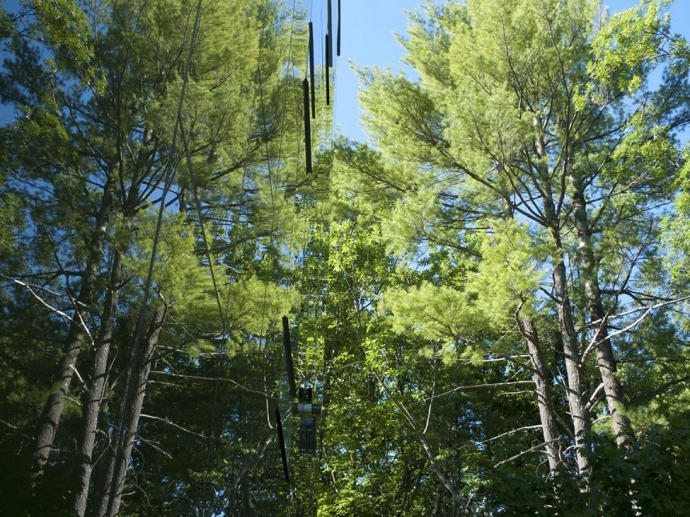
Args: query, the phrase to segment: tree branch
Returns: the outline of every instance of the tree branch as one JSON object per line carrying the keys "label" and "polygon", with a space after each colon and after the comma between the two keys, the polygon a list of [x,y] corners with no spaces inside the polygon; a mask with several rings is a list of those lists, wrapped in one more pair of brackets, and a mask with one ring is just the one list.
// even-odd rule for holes
{"label": "tree branch", "polygon": [[537,445],[519,453],[513,456],[494,465],[494,469],[501,465],[509,462],[519,458],[550,443],[557,442],[559,439],[554,439],[547,442],[541,443]]}
{"label": "tree branch", "polygon": [[141,413],[140,416],[141,418],[145,418],[167,424],[189,434],[205,439],[209,438],[202,434],[192,431],[181,426],[167,419],[151,415]]}
{"label": "tree branch", "polygon": [[428,457],[434,471],[454,499],[459,502],[462,502],[462,499],[448,479],[444,475],[436,461],[436,458],[424,435],[419,430],[415,423],[414,419],[405,406],[393,396],[383,380],[378,373],[371,369],[382,388],[389,398],[398,408],[408,422],[410,426],[417,435]]}

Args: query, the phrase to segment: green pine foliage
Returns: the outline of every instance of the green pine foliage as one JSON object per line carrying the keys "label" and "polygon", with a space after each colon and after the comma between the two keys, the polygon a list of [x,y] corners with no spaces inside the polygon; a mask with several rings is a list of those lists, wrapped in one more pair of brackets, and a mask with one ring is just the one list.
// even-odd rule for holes
{"label": "green pine foliage", "polygon": [[[302,83],[307,46],[306,5],[257,0],[223,2],[180,0],[25,0],[17,10],[0,9],[0,43],[6,58],[0,70],[0,101],[16,115],[0,129],[0,445],[1,515],[249,516],[684,515],[688,504],[688,328],[687,317],[689,196],[686,136],[690,95],[687,41],[671,33],[664,0],[642,0],[636,8],[609,16],[596,0],[429,0],[409,16],[408,34],[398,37],[415,77],[376,67],[358,70],[368,143],[334,139],[321,70],[315,89],[319,110],[312,121],[313,173],[305,173]],[[273,410],[288,406],[281,317],[289,315],[298,385],[311,385],[323,407],[315,454],[298,452],[298,418],[285,417],[291,484],[285,482]],[[117,493],[116,465],[124,456],[122,498]]]}

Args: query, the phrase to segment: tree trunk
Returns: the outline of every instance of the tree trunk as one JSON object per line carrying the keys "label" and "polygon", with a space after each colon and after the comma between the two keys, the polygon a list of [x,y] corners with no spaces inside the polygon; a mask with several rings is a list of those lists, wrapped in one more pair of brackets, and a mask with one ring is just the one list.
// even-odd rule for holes
{"label": "tree trunk", "polygon": [[137,430],[145,395],[152,359],[166,312],[165,307],[159,307],[155,312],[144,340],[143,347],[139,350],[135,342],[127,372],[125,386],[125,393],[120,409],[119,426],[116,430],[115,448],[111,449],[104,474],[101,480],[98,495],[95,502],[96,517],[113,517],[118,514],[127,470],[135,440]]}
{"label": "tree trunk", "polygon": [[98,418],[104,397],[108,372],[107,367],[112,340],[114,319],[120,292],[122,286],[123,276],[120,251],[115,250],[114,254],[109,288],[106,298],[100,331],[96,344],[96,349],[91,377],[82,408],[82,426],[78,449],[80,464],[80,485],[75,497],[73,511],[78,517],[82,517],[86,514],[87,503],[93,468],[93,453],[98,427]]}
{"label": "tree trunk", "polygon": [[586,391],[582,373],[582,366],[580,362],[580,354],[572,316],[572,309],[567,290],[566,269],[562,258],[554,269],[553,277],[554,281],[554,288],[557,300],[557,307],[566,367],[569,408],[575,437],[574,441],[579,473],[584,476],[588,475],[590,468],[586,453],[585,434],[590,430],[590,423],[589,412],[584,400]]}
{"label": "tree trunk", "polygon": [[591,230],[587,214],[583,186],[571,173],[570,181],[574,188],[573,202],[574,206],[574,216],[578,237],[578,245],[583,271],[586,300],[590,321],[599,321],[593,340],[599,343],[596,348],[597,367],[601,376],[608,409],[612,419],[612,425],[616,438],[617,446],[628,449],[635,440],[631,424],[625,413],[624,391],[621,382],[615,374],[617,368],[611,343],[608,337],[608,330],[599,285],[595,258],[591,243]]}
{"label": "tree trunk", "polygon": [[77,363],[78,357],[89,335],[86,327],[87,317],[93,301],[98,274],[102,261],[107,227],[113,208],[114,183],[109,180],[105,187],[99,210],[96,217],[95,226],[91,239],[86,266],[82,280],[80,291],[75,304],[73,317],[70,323],[63,355],[59,366],[55,391],[49,395],[40,418],[32,458],[33,465],[31,478],[35,479],[42,474],[47,463],[55,437]]}
{"label": "tree trunk", "polygon": [[574,434],[574,443],[579,475],[587,476],[590,469],[589,461],[586,454],[585,434],[590,430],[590,423],[589,412],[585,401],[586,391],[583,376],[580,352],[573,320],[573,311],[568,292],[567,277],[560,231],[560,220],[556,211],[549,177],[547,173],[542,173],[542,179],[541,190],[544,197],[544,212],[545,226],[550,230],[556,246],[556,254],[553,258],[554,262],[553,277],[553,290],[556,303],[566,369],[568,401]]}
{"label": "tree trunk", "polygon": [[545,358],[540,343],[536,327],[531,319],[526,317],[519,321],[520,329],[527,342],[529,355],[531,360],[541,422],[547,457],[551,474],[555,475],[561,461],[559,450],[560,445],[556,419],[553,412],[551,382],[547,371]]}

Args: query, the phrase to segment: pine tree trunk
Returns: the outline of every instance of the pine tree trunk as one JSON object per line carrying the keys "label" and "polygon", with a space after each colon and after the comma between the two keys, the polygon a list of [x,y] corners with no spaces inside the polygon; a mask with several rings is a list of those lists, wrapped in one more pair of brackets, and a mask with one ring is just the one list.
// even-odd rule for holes
{"label": "pine tree trunk", "polygon": [[165,307],[156,309],[140,351],[134,345],[126,377],[125,392],[120,410],[119,426],[116,430],[115,448],[111,449],[103,477],[100,481],[100,485],[95,504],[97,517],[113,517],[118,514],[122,496],[127,469],[134,444],[139,421],[143,405],[152,359],[166,312]]}
{"label": "pine tree trunk", "polygon": [[590,430],[590,422],[589,413],[584,400],[586,392],[580,360],[580,353],[573,322],[572,309],[568,295],[565,265],[562,260],[555,266],[553,274],[558,313],[566,367],[569,406],[575,438],[575,449],[579,473],[585,477],[589,472],[590,467],[586,452],[585,434]]}
{"label": "pine tree trunk", "polygon": [[[40,418],[34,447],[33,458],[32,478],[37,478],[42,475],[49,458],[51,450],[59,424],[76,366],[78,357],[83,346],[83,342],[87,335],[77,323],[70,323],[65,351],[59,365],[57,389],[49,395]],[[91,300],[91,285],[83,285],[80,295],[77,299],[77,305],[81,307],[89,305]],[[86,310],[77,310],[74,315],[75,320],[86,321]],[[83,282],[91,283],[86,275]]]}
{"label": "pine tree trunk", "polygon": [[625,413],[624,389],[615,373],[617,369],[605,319],[606,314],[603,307],[599,285],[595,258],[591,243],[591,230],[586,209],[586,202],[582,185],[571,175],[571,183],[574,188],[573,202],[574,208],[574,215],[578,236],[578,245],[585,283],[585,295],[590,321],[599,321],[593,340],[599,343],[596,348],[597,367],[601,376],[608,409],[612,419],[612,425],[616,438],[616,442],[619,447],[628,448],[635,440],[631,424]]}
{"label": "pine tree trunk", "polygon": [[114,253],[109,289],[106,298],[101,327],[96,344],[96,349],[91,377],[82,408],[82,426],[80,439],[78,443],[78,451],[80,463],[80,485],[74,499],[73,512],[79,517],[83,517],[86,512],[93,467],[93,453],[98,427],[98,418],[104,397],[108,372],[108,362],[112,340],[114,319],[123,279],[121,259],[121,253],[118,249]]}
{"label": "pine tree trunk", "polygon": [[546,363],[539,339],[536,327],[531,319],[523,318],[520,323],[521,331],[528,344],[528,350],[532,364],[535,387],[537,395],[540,418],[548,461],[551,474],[555,475],[561,461],[559,450],[559,435],[552,405],[552,394],[550,378],[546,367]]}
{"label": "pine tree trunk", "polygon": [[589,411],[585,402],[586,390],[583,375],[579,346],[573,320],[573,311],[568,292],[567,275],[560,232],[561,222],[555,208],[550,181],[548,174],[542,174],[542,183],[541,187],[544,198],[544,217],[546,225],[550,230],[556,246],[556,254],[553,258],[555,263],[552,276],[553,280],[553,291],[556,303],[566,369],[567,383],[567,392],[570,414],[573,425],[575,450],[579,474],[587,477],[590,470],[589,460],[586,454],[585,436],[590,429],[590,422]]}
{"label": "pine tree trunk", "polygon": [[110,180],[106,185],[91,237],[90,247],[79,294],[77,298],[73,317],[70,323],[63,355],[59,366],[55,391],[49,395],[40,418],[32,458],[32,479],[38,478],[43,472],[48,460],[77,364],[78,357],[89,335],[85,326],[94,296],[98,274],[103,258],[106,231],[113,208],[114,185]]}

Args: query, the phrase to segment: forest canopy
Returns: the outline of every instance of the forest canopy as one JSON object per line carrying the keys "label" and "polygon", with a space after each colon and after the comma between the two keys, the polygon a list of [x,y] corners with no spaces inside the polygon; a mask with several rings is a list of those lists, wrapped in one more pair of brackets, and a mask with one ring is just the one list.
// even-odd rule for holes
{"label": "forest canopy", "polygon": [[[408,31],[399,38],[409,72],[357,67],[365,143],[334,135],[335,60],[340,54],[340,2],[323,1],[324,28],[304,3],[267,0],[28,0],[0,8],[0,101],[9,118],[0,128],[0,320],[0,515],[244,516],[683,515],[690,504],[689,343],[690,198],[687,133],[690,116],[690,46],[671,29],[666,0],[643,0],[635,7],[612,15],[596,0],[429,0],[409,15]],[[300,402],[288,376],[293,361]]]}

